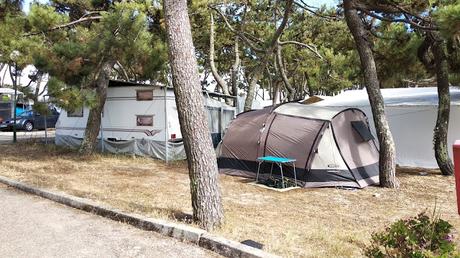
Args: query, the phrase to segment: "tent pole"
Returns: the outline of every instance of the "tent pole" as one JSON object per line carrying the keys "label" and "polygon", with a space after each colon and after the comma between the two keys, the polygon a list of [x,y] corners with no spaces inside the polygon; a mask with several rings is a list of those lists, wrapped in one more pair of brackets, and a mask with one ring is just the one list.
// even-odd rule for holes
{"label": "tent pole", "polygon": [[165,84],[164,91],[164,105],[165,127],[164,134],[165,132],[165,160],[167,164],[168,162],[168,122],[167,105],[167,87]]}

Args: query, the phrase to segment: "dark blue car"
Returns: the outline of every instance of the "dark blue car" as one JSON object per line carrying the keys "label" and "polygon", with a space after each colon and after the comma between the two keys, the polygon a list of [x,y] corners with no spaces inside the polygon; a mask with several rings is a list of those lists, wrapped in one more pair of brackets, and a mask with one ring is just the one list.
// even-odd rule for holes
{"label": "dark blue car", "polygon": [[31,131],[34,129],[45,129],[45,124],[47,128],[54,128],[59,116],[59,112],[55,109],[50,109],[49,113],[46,117],[46,124],[45,121],[45,116],[35,111],[26,111],[18,115],[17,114],[16,123],[14,123],[14,119],[13,118],[5,120],[0,122],[0,130],[12,130],[14,125],[16,124],[16,129],[20,130]]}

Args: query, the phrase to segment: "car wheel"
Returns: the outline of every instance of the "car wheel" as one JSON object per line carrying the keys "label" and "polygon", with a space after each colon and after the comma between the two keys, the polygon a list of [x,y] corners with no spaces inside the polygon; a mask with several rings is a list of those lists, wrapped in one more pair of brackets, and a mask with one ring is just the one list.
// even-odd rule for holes
{"label": "car wheel", "polygon": [[26,121],[25,125],[24,123],[24,129],[27,131],[32,131],[34,128],[33,123],[29,121]]}

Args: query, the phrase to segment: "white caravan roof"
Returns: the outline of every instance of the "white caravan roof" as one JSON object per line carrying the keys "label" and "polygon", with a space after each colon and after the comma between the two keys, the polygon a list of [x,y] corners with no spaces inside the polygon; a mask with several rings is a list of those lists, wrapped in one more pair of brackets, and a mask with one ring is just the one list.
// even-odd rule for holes
{"label": "white caravan roof", "polygon": [[[395,88],[381,89],[384,100],[386,106],[437,106],[438,102],[437,89],[436,87],[424,87],[422,88]],[[366,106],[370,106],[366,89],[360,90],[348,90],[338,95],[310,105],[316,106],[339,107],[347,107],[351,106],[355,107]],[[460,87],[450,87],[451,105],[460,105]]]}
{"label": "white caravan roof", "polygon": [[[8,88],[0,88],[0,94],[9,94],[13,95],[14,93],[14,89]],[[17,95],[19,95],[23,94],[22,92],[18,91],[17,90]]]}

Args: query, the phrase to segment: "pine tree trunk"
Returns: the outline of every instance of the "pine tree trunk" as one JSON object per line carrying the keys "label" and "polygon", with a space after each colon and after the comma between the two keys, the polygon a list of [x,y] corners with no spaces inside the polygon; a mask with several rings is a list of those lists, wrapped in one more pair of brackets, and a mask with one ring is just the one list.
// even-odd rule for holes
{"label": "pine tree trunk", "polygon": [[[262,75],[263,69],[263,67],[264,66],[260,65],[255,68],[255,69],[249,82],[249,86],[247,92],[247,94],[244,105],[244,111],[248,111],[252,109],[252,105],[255,97],[257,83],[260,79]],[[263,65],[265,66],[265,62]]]}
{"label": "pine tree trunk", "polygon": [[209,230],[221,225],[224,217],[220,189],[218,183],[218,171],[216,157],[212,144],[205,111],[198,72],[198,68],[194,50],[186,0],[164,0],[164,6],[169,52],[169,57],[172,73],[175,96],[188,164],[189,171],[192,203],[194,220],[198,222],[202,228]]}
{"label": "pine tree trunk", "polygon": [[435,156],[438,165],[443,175],[454,175],[454,170],[453,165],[448,153],[448,149],[447,140],[449,123],[450,107],[449,76],[447,56],[446,55],[446,44],[437,31],[430,33],[434,40],[432,49],[434,58],[437,81],[438,97],[438,111],[436,124],[433,137]]}
{"label": "pine tree trunk", "polygon": [[99,133],[100,129],[101,121],[101,114],[103,110],[106,100],[107,96],[107,92],[110,78],[110,73],[115,62],[107,62],[102,65],[101,70],[98,75],[96,81],[96,100],[97,102],[90,110],[86,126],[84,138],[81,145],[79,149],[79,153],[83,155],[89,155],[93,153],[96,149],[97,145],[97,137]]}
{"label": "pine tree trunk", "polygon": [[384,111],[384,102],[380,90],[376,67],[370,43],[364,26],[360,18],[356,9],[354,8],[352,0],[344,0],[345,17],[346,21],[355,41],[360,58],[369,99],[374,119],[374,122],[380,146],[379,174],[381,187],[395,188],[399,187],[399,183],[395,175],[396,168],[395,157],[395,147],[392,135]]}

